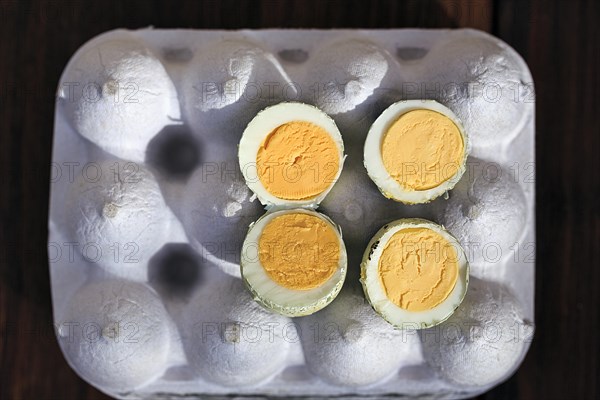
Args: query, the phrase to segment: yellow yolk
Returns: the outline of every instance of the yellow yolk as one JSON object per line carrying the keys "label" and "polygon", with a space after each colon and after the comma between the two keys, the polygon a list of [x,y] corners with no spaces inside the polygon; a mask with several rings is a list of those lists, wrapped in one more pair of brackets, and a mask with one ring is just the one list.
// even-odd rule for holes
{"label": "yellow yolk", "polygon": [[410,311],[423,311],[431,309],[443,302],[452,291],[456,283],[458,275],[458,259],[456,249],[438,233],[430,229],[424,228],[407,228],[396,232],[389,240],[381,255],[379,262],[379,278],[387,297],[400,308]]}
{"label": "yellow yolk", "polygon": [[391,125],[384,137],[381,147],[383,163],[388,173],[401,185],[407,190],[427,190],[438,186],[454,176],[460,168],[464,155],[464,145],[462,136],[458,128],[449,118],[442,114],[434,111],[421,109],[410,111],[404,114]]}
{"label": "yellow yolk", "polygon": [[278,198],[289,200],[306,200],[317,196],[327,189],[335,179],[339,168],[339,150],[331,137],[326,130],[319,126],[306,121],[292,121],[278,127],[265,138],[260,147],[257,154],[257,168],[259,179],[267,191]]}
{"label": "yellow yolk", "polygon": [[268,276],[278,284],[289,289],[298,290],[308,290],[319,286],[326,282],[334,273],[338,267],[340,256],[340,246],[338,237],[332,226],[316,216],[300,213],[291,213],[279,216],[270,221],[263,230],[259,239],[258,248],[259,259]]}

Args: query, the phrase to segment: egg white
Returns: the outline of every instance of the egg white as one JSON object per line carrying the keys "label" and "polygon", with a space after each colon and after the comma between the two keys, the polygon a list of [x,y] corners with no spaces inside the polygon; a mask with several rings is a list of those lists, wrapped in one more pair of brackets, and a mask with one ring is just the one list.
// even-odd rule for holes
{"label": "egg white", "polygon": [[[470,140],[459,119],[450,109],[432,100],[408,100],[394,103],[381,114],[372,125],[367,136],[364,147],[364,163],[368,174],[385,197],[408,204],[417,204],[429,202],[446,192],[452,189],[466,170],[466,161],[471,148]],[[423,190],[407,190],[389,174],[384,164],[381,149],[382,143],[388,130],[394,122],[404,114],[414,110],[429,110],[437,112],[449,118],[457,127],[462,137],[464,148],[463,156],[458,170],[452,177],[434,188]]]}
{"label": "egg white", "polygon": [[[241,272],[242,278],[256,301],[265,307],[282,315],[295,317],[309,315],[325,307],[337,296],[341,289],[346,275],[347,267],[347,257],[346,250],[339,227],[334,222],[324,215],[311,210],[303,209],[293,209],[268,212],[251,225],[242,248],[241,263]],[[328,280],[318,287],[307,290],[294,290],[281,286],[269,277],[260,261],[258,254],[258,245],[260,237],[265,227],[275,218],[283,214],[300,213],[315,216],[324,221],[334,230],[339,241],[340,251],[338,266],[336,270]]]}
{"label": "egg white", "polygon": [[[240,141],[238,151],[239,164],[246,183],[262,204],[269,208],[273,207],[284,208],[306,207],[315,208],[322,201],[338,179],[342,170],[344,159],[344,146],[341,134],[334,121],[326,113],[311,105],[295,102],[285,102],[267,108],[258,113],[247,126]],[[322,192],[313,198],[300,200],[294,200],[282,199],[271,194],[264,186],[258,177],[256,160],[259,149],[265,138],[278,127],[293,121],[304,121],[312,123],[321,127],[331,136],[337,148],[339,157],[339,168],[330,185]]]}
{"label": "egg white", "polygon": [[[382,316],[388,322],[396,327],[404,329],[421,329],[434,326],[442,322],[451,316],[456,308],[460,305],[466,293],[469,279],[469,265],[464,251],[456,239],[442,227],[428,220],[417,218],[400,219],[387,224],[376,233],[369,243],[365,251],[361,265],[361,281],[366,297],[376,312]],[[431,309],[422,311],[409,311],[398,306],[387,297],[383,286],[379,278],[379,260],[388,242],[395,233],[406,228],[425,228],[430,229],[439,234],[453,246],[457,252],[458,260],[458,275],[456,283],[453,289],[444,301]]]}

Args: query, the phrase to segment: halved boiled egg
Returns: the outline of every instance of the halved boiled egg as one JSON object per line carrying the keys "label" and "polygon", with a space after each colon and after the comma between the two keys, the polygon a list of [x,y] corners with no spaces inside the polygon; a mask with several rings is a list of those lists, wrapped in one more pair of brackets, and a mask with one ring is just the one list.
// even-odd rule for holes
{"label": "halved boiled egg", "polygon": [[466,160],[470,150],[470,140],[457,116],[446,107],[432,100],[411,100],[397,102],[389,107],[378,117],[369,130],[364,147],[364,161],[368,174],[386,197],[409,204],[426,203],[453,188],[465,171]]}
{"label": "halved boiled egg", "polygon": [[256,301],[272,311],[288,316],[300,316],[312,314],[326,306],[335,298],[341,289],[346,275],[347,265],[346,249],[339,228],[325,215],[306,209],[295,209],[269,212],[252,224],[242,247],[241,266],[241,276]]}
{"label": "halved boiled egg", "polygon": [[331,189],[341,173],[344,157],[344,149],[342,137],[334,121],[326,114],[314,106],[301,103],[290,102],[277,104],[260,111],[247,126],[240,141],[238,155],[241,170],[248,186],[256,195],[261,202],[268,207],[276,206],[285,207],[316,207]]}
{"label": "halved boiled egg", "polygon": [[361,266],[361,281],[366,296],[375,311],[391,324],[401,329],[423,329],[439,324],[451,316],[462,301],[467,291],[469,272],[469,266],[464,251],[456,239],[441,226],[424,219],[412,218],[396,220],[382,227],[371,240],[364,254]]}

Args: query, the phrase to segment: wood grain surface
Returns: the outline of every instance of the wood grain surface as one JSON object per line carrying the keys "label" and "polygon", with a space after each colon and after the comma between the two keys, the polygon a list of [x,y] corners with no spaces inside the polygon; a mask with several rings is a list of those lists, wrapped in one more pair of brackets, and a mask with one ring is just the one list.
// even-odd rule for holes
{"label": "wood grain surface", "polygon": [[537,219],[536,335],[528,355],[516,375],[480,398],[491,399],[600,399],[600,347],[598,337],[600,329],[600,181],[600,95],[600,5],[598,1],[479,1],[475,0],[411,1],[211,1],[197,2],[111,1],[101,2],[63,1],[36,2],[0,0],[0,399],[98,399],[106,397],[80,379],[67,365],[54,338],[46,247],[47,235],[48,203],[55,87],[67,60],[80,45],[97,34],[119,27],[134,28],[148,27],[213,29],[260,28],[270,27],[325,28],[473,27],[495,34],[516,49],[525,58],[533,75],[536,89]]}

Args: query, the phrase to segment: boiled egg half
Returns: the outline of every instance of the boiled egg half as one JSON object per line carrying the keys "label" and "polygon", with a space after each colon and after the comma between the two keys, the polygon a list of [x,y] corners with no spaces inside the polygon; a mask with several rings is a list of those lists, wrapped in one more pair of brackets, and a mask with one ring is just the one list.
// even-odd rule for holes
{"label": "boiled egg half", "polygon": [[441,226],[430,221],[416,218],[396,220],[382,227],[369,242],[361,264],[361,281],[366,297],[376,312],[392,325],[404,329],[423,329],[439,324],[448,318],[461,303],[467,291],[469,272],[469,266],[464,252],[457,240]]}
{"label": "boiled egg half", "polygon": [[364,161],[368,174],[385,197],[408,204],[427,203],[453,188],[465,171],[466,160],[470,150],[469,138],[460,121],[453,112],[446,107],[432,100],[411,100],[397,102],[386,109],[371,126],[366,139],[364,149]]}
{"label": "boiled egg half", "polygon": [[301,209],[270,211],[252,224],[242,247],[241,266],[241,276],[256,301],[267,308],[280,314],[293,317],[312,314],[328,305],[337,295],[341,289],[346,275],[347,265],[346,249],[339,228],[326,216],[311,210]]}
{"label": "boiled egg half", "polygon": [[247,184],[261,202],[269,208],[274,206],[282,208],[309,207],[315,208],[331,189],[341,173],[344,160],[344,147],[342,137],[334,121],[325,113],[313,106],[294,102],[286,102],[269,107],[259,112],[247,126],[240,141],[238,153],[240,168]]}

